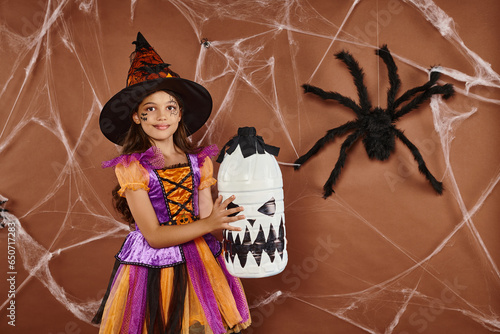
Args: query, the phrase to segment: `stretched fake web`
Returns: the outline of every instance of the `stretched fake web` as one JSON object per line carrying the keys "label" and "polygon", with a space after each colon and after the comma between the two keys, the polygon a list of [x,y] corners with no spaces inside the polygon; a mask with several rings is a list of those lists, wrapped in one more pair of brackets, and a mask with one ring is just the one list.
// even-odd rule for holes
{"label": "stretched fake web", "polygon": [[[9,106],[8,114],[0,132],[0,155],[8,148],[17,148],[15,139],[29,124],[36,124],[54,135],[64,148],[67,158],[51,186],[31,209],[18,218],[8,212],[2,212],[3,219],[17,228],[17,248],[24,268],[30,275],[18,285],[17,293],[22,294],[26,286],[33,280],[39,280],[55,299],[81,320],[90,321],[101,300],[83,301],[67,292],[53,277],[49,264],[54,258],[74,248],[81,247],[100,239],[125,236],[128,227],[114,219],[103,203],[92,203],[88,198],[98,198],[75,153],[86,144],[86,136],[94,125],[96,110],[100,110],[103,104],[96,92],[96,80],[104,80],[108,90],[109,86],[104,66],[97,70],[89,65],[89,55],[77,47],[78,37],[72,33],[71,16],[82,15],[92,26],[90,32],[96,46],[97,55],[103,64],[101,26],[106,23],[99,20],[98,3],[92,0],[78,2],[79,13],[68,11],[72,3],[68,0],[49,0],[44,8],[43,25],[27,36],[11,30],[5,25],[0,26],[0,32],[9,47],[18,52],[0,92],[0,99],[5,100],[4,94],[12,85],[19,85],[18,94],[4,104]],[[215,110],[202,141],[211,142],[218,140],[217,134],[222,120],[237,106],[237,94],[243,85],[268,107],[277,124],[270,133],[283,133],[289,146],[281,149],[291,150],[298,158],[297,141],[290,134],[290,112],[282,109],[277,89],[281,83],[276,74],[276,61],[274,56],[268,56],[263,50],[278,36],[285,32],[290,46],[289,52],[295,85],[297,105],[303,104],[297,70],[302,66],[295,60],[300,46],[295,35],[328,41],[328,46],[307,81],[311,81],[337,41],[372,50],[378,47],[360,40],[344,30],[344,25],[357,16],[356,10],[362,0],[353,1],[340,23],[331,22],[307,1],[274,1],[238,1],[228,3],[192,0],[184,1],[171,0],[172,4],[190,25],[198,41],[204,39],[204,28],[208,22],[220,19],[235,19],[262,27],[262,32],[247,36],[242,30],[236,38],[224,40],[210,40],[209,49],[201,45],[196,68],[195,81],[208,86],[223,78],[231,78],[227,85],[225,94]],[[307,295],[296,292],[278,290],[250,303],[254,310],[283,298],[293,299],[322,311],[370,333],[393,333],[409,305],[426,305],[435,299],[419,291],[420,279],[411,287],[401,281],[418,270],[434,276],[428,268],[429,261],[441,252],[459,231],[468,229],[486,264],[482,271],[491,278],[491,289],[499,289],[500,273],[474,222],[474,217],[497,187],[500,180],[500,169],[494,174],[472,208],[467,208],[455,177],[450,155],[456,129],[478,111],[473,106],[469,112],[461,113],[452,109],[438,97],[433,97],[431,103],[435,130],[438,135],[446,166],[445,178],[460,210],[462,218],[430,254],[421,259],[380,231],[350,203],[337,194],[334,198],[328,199],[374,232],[397,252],[407,257],[413,264],[405,270],[382,282],[374,284],[356,276],[371,287],[357,292],[333,295]],[[440,32],[443,38],[456,48],[473,67],[473,75],[451,68],[442,67],[442,73],[465,87],[455,86],[457,93],[469,99],[499,105],[500,101],[469,91],[474,86],[500,89],[500,77],[485,60],[466,46],[456,30],[453,19],[431,0],[404,0]],[[52,70],[57,65],[52,62],[53,51],[69,52],[75,59],[87,90],[91,92],[92,102],[84,116],[84,121],[76,140],[72,145],[62,122]],[[41,246],[35,235],[30,235],[22,225],[23,220],[40,214],[53,212],[48,204],[64,190],[68,195],[68,204],[59,230],[48,247]],[[492,331],[500,331],[498,310],[481,308],[460,296],[450,284],[433,277],[455,294],[457,302],[445,306],[447,310],[459,312]],[[385,299],[394,300],[393,317],[384,328],[377,328],[373,319],[359,314],[359,310]],[[56,247],[65,231],[81,227],[72,221],[72,215],[83,215],[96,221],[94,234],[77,239],[63,247]],[[21,107],[21,98],[27,96],[28,81],[35,70],[46,73],[43,88],[35,92],[30,91],[29,108]],[[392,52],[395,59],[423,72],[428,70],[415,60],[403,58]],[[138,0],[130,0],[130,21],[134,21]],[[1,301],[0,309],[6,309],[9,299]],[[213,63],[219,64],[218,70],[207,71]],[[43,114],[42,110],[49,110],[49,116]],[[292,205],[301,198],[291,200]],[[29,64],[22,68],[27,58]]]}

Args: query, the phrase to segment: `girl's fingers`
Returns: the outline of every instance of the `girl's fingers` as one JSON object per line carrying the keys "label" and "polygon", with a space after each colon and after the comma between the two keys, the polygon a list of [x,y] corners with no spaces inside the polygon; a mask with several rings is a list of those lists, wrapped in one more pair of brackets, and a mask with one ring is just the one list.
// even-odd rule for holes
{"label": "girl's fingers", "polygon": [[215,201],[215,202],[214,204],[218,206],[222,201],[222,195],[219,195]]}
{"label": "girl's fingers", "polygon": [[235,196],[233,195],[229,197],[223,202],[222,201],[222,205],[225,209],[235,198]]}
{"label": "girl's fingers", "polygon": [[222,223],[225,224],[239,221],[240,220],[246,219],[247,218],[243,215],[236,215],[238,216],[229,217],[225,217],[223,218]]}
{"label": "girl's fingers", "polygon": [[[220,194],[215,201],[213,210],[211,215],[215,220],[214,222],[218,221],[223,224],[219,226],[225,229],[233,231],[239,231],[243,230],[239,227],[228,224],[234,222],[247,218],[242,214],[237,214],[245,209],[243,207],[239,207],[227,209],[227,207],[235,198],[234,194],[222,202],[223,197]],[[229,216],[234,214],[234,216],[230,217]]]}
{"label": "girl's fingers", "polygon": [[242,220],[246,218],[244,215],[239,215],[232,217],[228,217],[229,220],[230,218],[230,222],[234,222],[240,220]]}
{"label": "girl's fingers", "polygon": [[242,207],[236,207],[238,208],[234,208],[225,210],[225,215],[228,216],[232,214],[235,214],[240,212],[244,210],[244,208]]}

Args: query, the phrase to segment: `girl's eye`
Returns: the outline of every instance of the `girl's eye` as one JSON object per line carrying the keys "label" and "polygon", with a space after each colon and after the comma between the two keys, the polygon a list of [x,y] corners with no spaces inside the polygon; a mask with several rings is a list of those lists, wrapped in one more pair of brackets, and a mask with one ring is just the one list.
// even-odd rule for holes
{"label": "girl's eye", "polygon": [[149,107],[145,110],[149,112],[156,110],[155,109],[154,107],[153,107]]}
{"label": "girl's eye", "polygon": [[176,107],[174,106],[168,106],[167,109],[171,111],[174,110],[176,110]]}

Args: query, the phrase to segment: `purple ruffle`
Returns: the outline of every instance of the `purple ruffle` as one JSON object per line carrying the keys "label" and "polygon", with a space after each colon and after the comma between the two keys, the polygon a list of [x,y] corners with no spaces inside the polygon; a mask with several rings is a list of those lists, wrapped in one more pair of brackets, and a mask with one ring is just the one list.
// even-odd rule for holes
{"label": "purple ruffle", "polygon": [[[153,146],[142,153],[137,153],[127,154],[121,155],[115,158],[101,163],[102,168],[114,167],[119,164],[121,164],[125,167],[129,166],[131,162],[138,161],[142,164],[147,163],[154,169],[160,169],[165,167],[165,161],[162,153],[160,149],[155,146]],[[211,158],[217,155],[219,151],[218,147],[215,145],[211,145],[204,148],[196,154],[200,169],[201,168],[206,157],[210,157]]]}
{"label": "purple ruffle", "polygon": [[[123,264],[130,264],[147,267],[156,268],[161,268],[170,267],[185,262],[185,258],[183,252],[184,245],[164,248],[154,248],[150,246],[140,231],[136,230],[129,233],[119,252],[114,256]],[[214,256],[217,257],[221,252],[221,244],[213,235],[209,234],[203,236],[209,248]]]}
{"label": "purple ruffle", "polygon": [[218,147],[214,144],[203,148],[200,152],[197,153],[197,158],[199,166],[200,169],[203,165],[204,161],[206,157],[210,157],[211,158],[216,156],[219,152],[219,151]]}
{"label": "purple ruffle", "polygon": [[111,160],[105,161],[101,163],[102,168],[114,167],[119,164],[121,164],[125,167],[127,167],[134,161],[139,161],[143,165],[146,163],[155,169],[159,169],[165,167],[165,161],[162,153],[160,149],[155,146],[153,146],[142,153],[136,153],[121,155]]}
{"label": "purple ruffle", "polygon": [[129,233],[120,251],[115,257],[122,263],[157,268],[168,267],[185,262],[180,247],[176,246],[164,248],[154,248],[150,246],[140,231],[136,230]]}

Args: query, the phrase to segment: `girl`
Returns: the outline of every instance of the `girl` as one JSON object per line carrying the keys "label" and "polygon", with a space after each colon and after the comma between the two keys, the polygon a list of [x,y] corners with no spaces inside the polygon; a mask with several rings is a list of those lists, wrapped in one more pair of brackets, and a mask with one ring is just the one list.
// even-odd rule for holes
{"label": "girl", "polygon": [[194,150],[186,138],[201,127],[210,115],[212,104],[210,94],[202,86],[180,77],[170,70],[140,33],[135,41],[136,49],[128,76],[127,87],[114,96],[103,108],[100,118],[101,131],[109,140],[123,147],[121,156],[103,163],[103,167],[114,167],[120,185],[113,191],[116,208],[135,229],[129,234],[117,256],[107,292],[93,322],[101,324],[99,333],[236,333],[249,326],[250,318],[247,302],[240,282],[227,272],[221,254],[221,245],[210,233],[224,229],[240,230],[228,224],[243,218],[242,208],[225,209],[235,196],[224,201],[219,197],[213,204],[210,187],[214,182],[210,157],[218,153],[215,146]]}

